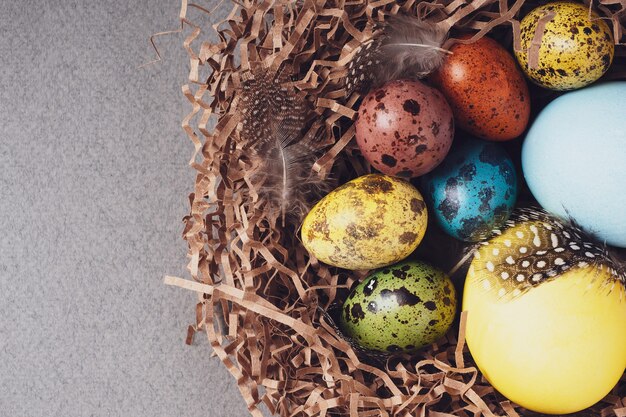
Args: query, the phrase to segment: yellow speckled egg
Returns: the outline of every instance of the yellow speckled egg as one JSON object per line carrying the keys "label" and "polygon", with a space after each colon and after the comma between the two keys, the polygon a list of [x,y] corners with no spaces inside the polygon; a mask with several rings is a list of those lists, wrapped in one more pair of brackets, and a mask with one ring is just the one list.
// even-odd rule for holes
{"label": "yellow speckled egg", "polygon": [[546,414],[567,414],[582,410],[601,400],[618,383],[626,366],[626,271],[610,258],[601,246],[590,241],[579,230],[546,217],[530,214],[522,215],[523,220],[492,239],[480,248],[469,269],[464,289],[463,310],[467,311],[466,341],[472,356],[481,372],[500,393],[527,409]]}
{"label": "yellow speckled egg", "polygon": [[[589,9],[585,5],[572,2],[558,1],[537,7],[524,17],[521,23],[521,50],[515,54],[523,70],[532,81],[541,86],[554,90],[569,90],[581,88],[592,83],[598,79],[609,69],[614,53],[614,44],[610,29],[606,23],[593,11],[589,16]],[[540,21],[546,21],[544,29],[538,33],[541,38],[538,52],[533,53],[533,44]],[[530,62],[535,53],[538,61]]]}
{"label": "yellow speckled egg", "polygon": [[306,249],[319,260],[330,265],[353,270],[366,270],[390,265],[405,258],[414,251],[421,241],[425,233],[427,225],[427,211],[423,198],[417,189],[408,182],[385,175],[369,174],[355,179],[334,190],[317,203],[307,215],[303,222],[301,232],[302,241]]}

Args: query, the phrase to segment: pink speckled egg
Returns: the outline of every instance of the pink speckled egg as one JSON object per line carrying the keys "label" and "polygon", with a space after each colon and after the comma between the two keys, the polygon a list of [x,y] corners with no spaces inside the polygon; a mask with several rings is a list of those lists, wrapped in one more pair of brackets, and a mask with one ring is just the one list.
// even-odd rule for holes
{"label": "pink speckled egg", "polygon": [[370,162],[372,166],[384,174],[408,178],[420,176],[433,170],[444,158],[448,152],[452,143],[454,132],[454,125],[452,112],[444,96],[437,90],[418,81],[406,80],[396,80],[370,92],[362,101],[356,123],[356,141],[364,157]]}

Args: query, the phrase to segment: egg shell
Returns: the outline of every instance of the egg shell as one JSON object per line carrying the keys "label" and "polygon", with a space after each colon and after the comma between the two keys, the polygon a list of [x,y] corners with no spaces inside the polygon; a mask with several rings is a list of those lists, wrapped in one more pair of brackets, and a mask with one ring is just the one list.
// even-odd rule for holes
{"label": "egg shell", "polygon": [[[520,26],[521,32],[521,50],[514,52],[522,69],[531,80],[541,86],[555,90],[570,90],[584,87],[599,79],[610,67],[614,54],[614,44],[610,28],[596,13],[592,11],[590,20],[588,7],[579,3],[559,1],[537,7],[522,19]],[[529,49],[534,39],[540,19],[549,14],[554,14],[553,19],[546,24],[541,38],[536,67],[531,68],[529,64]]]}
{"label": "egg shell", "polygon": [[501,146],[497,143],[468,139],[462,143],[458,143],[453,147],[445,161],[436,170],[424,177],[423,182],[426,196],[431,212],[439,226],[448,234],[463,241],[475,242],[486,238],[494,227],[499,227],[509,218],[517,198],[517,176],[513,162]]}
{"label": "egg shell", "polygon": [[522,168],[527,183],[533,195],[546,210],[566,218],[571,218],[588,232],[611,245],[626,248],[626,81],[616,81],[597,85],[565,94],[553,101],[540,113],[526,136],[522,150]]}
{"label": "egg shell", "polygon": [[445,335],[454,319],[456,310],[456,295],[454,286],[448,277],[441,271],[423,262],[410,261],[394,265],[373,273],[353,289],[343,306],[340,324],[343,332],[364,348],[390,353],[403,351],[410,352],[430,344]]}
{"label": "egg shell", "polygon": [[452,54],[447,57],[442,65],[432,76],[431,81],[445,96],[453,111],[456,126],[479,138],[497,141],[509,140],[520,136],[526,128],[530,114],[530,101],[528,88],[525,78],[518,68],[512,55],[493,39],[485,37],[471,44],[457,43],[450,48]]}
{"label": "egg shell", "polygon": [[355,179],[334,190],[315,205],[304,219],[301,232],[302,241],[305,248],[319,260],[327,264],[351,270],[367,270],[392,264],[405,258],[414,251],[421,241],[425,233],[427,224],[427,211],[425,203],[419,191],[409,183],[403,180],[379,174],[370,174]]}
{"label": "egg shell", "polygon": [[[522,287],[513,274],[501,278],[497,265],[504,263],[512,255],[518,263],[520,253],[524,253],[518,234],[525,235],[527,249],[532,245],[532,222],[508,229],[490,241],[492,244],[480,247],[468,271],[463,294],[463,311],[467,311],[465,338],[472,356],[481,372],[498,391],[514,402],[533,411],[550,414],[568,414],[589,407],[607,395],[619,380],[626,365],[626,292],[623,285],[613,282],[608,268],[600,269],[596,267],[574,268],[516,295],[510,291],[516,286]],[[553,257],[538,257],[528,256],[529,262],[554,261]],[[496,243],[499,251],[493,250]]]}
{"label": "egg shell", "polygon": [[356,141],[364,157],[379,171],[388,175],[410,178],[422,175],[432,170],[443,160],[451,145],[454,133],[454,124],[451,110],[443,95],[437,90],[418,81],[396,80],[370,92],[360,105],[356,124]]}

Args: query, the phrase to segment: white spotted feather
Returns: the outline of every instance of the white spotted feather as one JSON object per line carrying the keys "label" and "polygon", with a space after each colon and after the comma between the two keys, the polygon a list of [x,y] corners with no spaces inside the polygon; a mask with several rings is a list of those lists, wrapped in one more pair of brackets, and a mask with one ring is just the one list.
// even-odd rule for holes
{"label": "white spotted feather", "polygon": [[[505,289],[503,295],[520,294],[533,287],[553,279],[572,269],[593,266],[595,275],[604,270],[609,271],[611,279],[607,286],[618,284],[626,287],[626,265],[615,257],[607,246],[597,242],[576,225],[571,222],[564,222],[542,210],[530,208],[524,208],[515,210],[503,229],[494,230],[494,236],[502,235],[508,228],[517,228],[516,233],[512,234],[516,240],[489,240],[481,243],[482,250],[491,255],[487,258],[478,257],[474,263],[477,272],[483,269],[489,272],[488,276],[500,282]],[[476,250],[475,255],[480,252]]]}

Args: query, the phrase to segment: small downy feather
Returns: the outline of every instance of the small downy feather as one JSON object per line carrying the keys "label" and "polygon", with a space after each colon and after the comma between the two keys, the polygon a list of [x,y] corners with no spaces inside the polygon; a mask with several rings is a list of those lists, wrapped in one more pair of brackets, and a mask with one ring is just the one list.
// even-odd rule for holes
{"label": "small downy feather", "polygon": [[293,218],[297,221],[307,212],[310,204],[331,186],[329,181],[322,179],[313,172],[312,167],[320,153],[318,143],[322,130],[316,124],[308,130],[306,116],[308,110],[305,100],[297,95],[287,76],[283,72],[276,76],[269,76],[265,70],[258,70],[251,73],[251,78],[244,82],[240,97],[241,103],[242,124],[241,137],[247,144],[257,162],[252,181],[257,184],[259,197],[265,200],[267,209],[274,213],[275,218],[281,217],[284,225],[286,217]]}
{"label": "small downy feather", "polygon": [[348,95],[355,91],[363,93],[396,79],[405,77],[412,78],[424,78],[438,68],[442,63],[446,55],[451,52],[441,48],[447,38],[447,31],[437,24],[425,21],[416,17],[402,16],[390,16],[382,25],[373,38],[362,44],[352,60],[348,65],[348,73],[345,79],[345,87]]}

